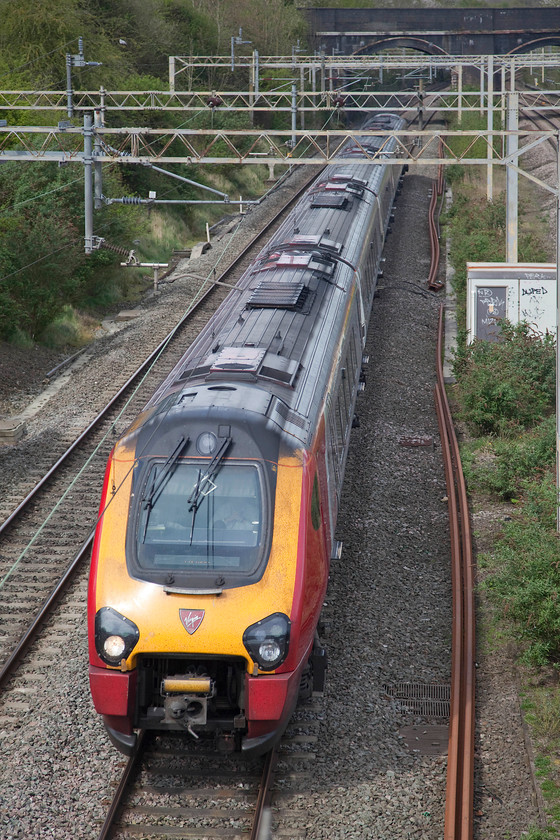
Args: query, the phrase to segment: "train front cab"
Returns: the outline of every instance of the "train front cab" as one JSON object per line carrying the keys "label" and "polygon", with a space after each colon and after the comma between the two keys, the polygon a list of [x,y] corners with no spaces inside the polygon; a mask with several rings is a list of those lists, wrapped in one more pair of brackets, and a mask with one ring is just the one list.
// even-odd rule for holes
{"label": "train front cab", "polygon": [[[109,463],[93,552],[88,616],[90,627],[90,684],[95,708],[102,716],[112,742],[128,755],[136,743],[135,729],[178,730],[215,738],[221,747],[256,754],[271,748],[282,733],[297,702],[303,675],[309,679],[309,661],[315,659],[315,688],[320,686],[325,659],[316,641],[316,627],[327,585],[328,557],[315,458],[303,451],[284,452],[273,461],[250,449],[245,415],[238,427],[228,411],[231,441],[218,469],[204,485],[195,519],[184,504],[186,484],[191,488],[207,473],[212,452],[204,460],[195,447],[186,447],[153,505],[145,504],[178,437],[171,431],[166,449],[142,462],[126,442],[116,449]],[[246,530],[248,568],[242,572],[242,561],[225,539],[219,553],[217,528],[212,524],[213,570],[201,569],[201,543],[209,544],[209,524],[225,514],[225,497],[239,496],[241,487],[259,488],[261,507]],[[181,496],[186,519],[182,536],[170,516],[158,517],[158,505],[171,511],[173,496]],[[192,560],[188,575],[181,571],[188,554]],[[242,469],[255,473],[250,481],[242,480]],[[106,508],[112,488],[123,485]],[[217,421],[215,429],[204,429],[218,437],[221,424]],[[195,547],[185,554],[185,541]]]}

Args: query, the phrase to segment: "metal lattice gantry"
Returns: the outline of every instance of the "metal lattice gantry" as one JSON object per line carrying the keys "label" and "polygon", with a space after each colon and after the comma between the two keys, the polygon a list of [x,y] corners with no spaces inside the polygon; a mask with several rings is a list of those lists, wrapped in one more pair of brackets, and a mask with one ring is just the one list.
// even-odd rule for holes
{"label": "metal lattice gantry", "polygon": [[[424,71],[430,78],[440,70],[458,74],[462,70],[472,70],[472,75],[479,76],[486,72],[488,55],[409,54],[401,55],[379,53],[370,55],[342,55],[330,56],[323,53],[312,55],[301,55],[294,51],[291,56],[260,56],[256,50],[250,56],[240,55],[235,57],[235,70],[245,70],[250,79],[256,80],[261,73],[273,70],[290,71],[296,77],[307,79],[310,87],[315,83],[325,88],[336,85],[336,80],[350,72],[359,76],[369,72],[382,80],[385,73],[399,73],[405,76],[413,72]],[[185,90],[191,90],[196,79],[205,76],[208,72],[229,69],[231,60],[228,56],[169,56],[169,89],[175,91],[179,79]],[[558,66],[558,56],[555,52],[543,52],[536,54],[532,52],[499,56],[494,56],[496,69],[510,73],[537,67],[541,70]]]}
{"label": "metal lattice gantry", "polygon": [[[86,229],[86,251],[91,250],[93,231],[93,207],[120,200],[102,195],[102,164],[171,164],[202,165],[267,164],[272,172],[275,165],[302,165],[347,164],[352,160],[342,154],[344,146],[353,145],[362,162],[402,165],[406,163],[419,165],[454,164],[487,166],[488,199],[492,199],[492,173],[495,165],[507,166],[509,218],[514,219],[517,199],[512,180],[520,173],[556,195],[559,191],[519,168],[519,159],[524,153],[558,134],[554,129],[519,129],[518,116],[521,109],[551,111],[560,105],[560,89],[519,90],[518,71],[540,72],[542,82],[549,81],[546,71],[560,66],[558,53],[526,54],[511,56],[382,55],[368,56],[303,56],[295,49],[291,56],[260,58],[255,50],[251,57],[170,57],[170,91],[72,91],[59,92],[37,91],[0,91],[0,111],[51,110],[54,121],[63,109],[72,118],[51,126],[12,126],[0,119],[0,162],[38,162],[79,163],[84,166]],[[122,113],[174,111],[204,114],[197,128],[112,127],[110,114],[115,109]],[[411,121],[411,127],[399,132],[367,131],[339,126],[364,111],[401,113]],[[233,73],[236,82],[246,75],[246,91],[174,90],[176,79],[188,71],[189,86],[197,74]],[[471,110],[487,115],[487,129],[471,130],[424,129],[431,115],[454,113],[460,126],[463,112]],[[377,90],[385,72],[417,73],[412,91]],[[215,112],[247,112],[253,125],[245,129],[213,128]],[[290,127],[272,130],[254,126],[257,112],[290,111]],[[422,83],[444,69],[450,76],[450,89],[424,91]],[[264,73],[269,68],[286,72],[286,79],[273,90],[263,90]],[[307,114],[319,115],[322,129],[305,128]],[[464,90],[464,79],[479,78],[479,90]],[[495,117],[500,117],[501,130],[494,129]],[[83,117],[83,125],[77,125],[76,113]],[[396,141],[389,150],[389,137]],[[178,173],[164,172],[179,179]],[[372,144],[371,137],[382,138]]]}
{"label": "metal lattice gantry", "polygon": [[[74,110],[82,113],[88,111],[148,112],[152,111],[207,112],[211,109],[215,112],[291,112],[295,105],[298,115],[338,111],[345,114],[384,110],[401,113],[419,105],[418,92],[408,91],[403,92],[362,90],[346,87],[325,91],[296,90],[295,99],[292,90],[261,91],[257,97],[253,91],[188,91],[184,92],[148,91],[81,91],[74,94]],[[0,112],[27,111],[65,111],[67,106],[67,92],[31,91],[7,91],[0,91]],[[430,92],[429,103],[424,96],[423,106],[428,112],[456,113],[486,109],[487,91],[483,90],[462,92],[451,90]],[[520,107],[538,111],[548,111],[560,108],[560,92],[552,87],[536,90],[519,90]],[[500,107],[504,91],[494,91],[495,107]],[[211,100],[220,104],[211,105]]]}
{"label": "metal lattice gantry", "polygon": [[[231,112],[297,111],[301,122],[307,114],[343,109],[348,114],[369,110],[388,109],[398,112],[407,111],[416,100],[412,91],[379,90],[387,74],[397,74],[412,81],[431,80],[441,72],[450,74],[451,90],[432,93],[430,108],[444,112],[459,112],[484,108],[490,82],[490,73],[500,78],[500,90],[493,93],[494,98],[515,90],[521,95],[520,106],[539,110],[549,109],[560,105],[560,92],[547,86],[546,71],[560,68],[560,54],[543,52],[506,56],[389,55],[355,56],[260,56],[255,50],[251,56],[236,56],[234,81],[238,83],[245,77],[246,89],[208,89],[208,75],[218,74],[222,80],[231,75],[230,58],[212,56],[194,57],[171,56],[169,60],[169,90],[109,91],[105,89],[72,92],[72,112],[80,112],[100,110],[104,113],[128,111]],[[0,112],[19,111],[68,111],[68,91],[0,90]],[[518,90],[517,78],[524,70],[539,82],[540,91]],[[478,91],[465,91],[463,82],[466,78],[478,80]],[[285,71],[283,80],[267,80],[266,71]],[[177,89],[177,82],[186,83],[182,91]],[[193,90],[195,81],[201,86]]]}
{"label": "metal lattice gantry", "polygon": [[[88,136],[94,138],[97,147],[92,154],[96,163],[141,164],[218,164],[323,165],[328,163],[347,164],[352,161],[342,156],[343,148],[349,143],[362,153],[360,163],[401,165],[405,163],[423,165],[486,165],[490,154],[494,166],[516,163],[507,152],[507,138],[514,136],[519,147],[515,158],[558,134],[553,129],[449,130],[444,128],[419,130],[412,128],[396,132],[341,129],[327,130],[265,130],[261,129],[227,130],[168,128],[109,128],[100,126],[89,130]],[[20,127],[0,126],[0,161],[55,162],[84,162],[84,128],[78,127],[59,129],[52,127]],[[375,149],[366,144],[371,137],[386,138]],[[464,138],[463,148],[458,152],[451,142],[458,137]],[[395,139],[397,147],[391,152],[385,150],[390,137]],[[548,188],[545,183],[532,176],[532,180]],[[472,153],[476,144],[478,148],[477,154]],[[481,158],[480,145],[485,156]]]}

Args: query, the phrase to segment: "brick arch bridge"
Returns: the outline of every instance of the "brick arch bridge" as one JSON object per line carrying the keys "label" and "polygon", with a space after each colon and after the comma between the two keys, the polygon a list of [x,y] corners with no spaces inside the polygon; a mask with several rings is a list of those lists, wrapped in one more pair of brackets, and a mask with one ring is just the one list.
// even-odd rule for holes
{"label": "brick arch bridge", "polygon": [[306,8],[305,13],[309,26],[311,42],[314,50],[324,50],[326,54],[369,54],[402,47],[430,54],[473,55],[521,53],[549,45],[560,46],[560,8],[470,8],[428,9]]}

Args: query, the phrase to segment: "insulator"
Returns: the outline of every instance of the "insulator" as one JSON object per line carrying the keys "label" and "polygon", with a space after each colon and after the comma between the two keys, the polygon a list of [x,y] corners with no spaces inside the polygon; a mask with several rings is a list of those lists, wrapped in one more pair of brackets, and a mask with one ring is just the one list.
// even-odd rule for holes
{"label": "insulator", "polygon": [[100,244],[100,248],[112,251],[113,252],[125,257],[128,257],[130,253],[130,250],[122,247],[113,245],[109,243],[104,240],[102,240]]}
{"label": "insulator", "polygon": [[122,203],[125,204],[137,205],[142,203],[143,201],[141,198],[137,197],[123,197],[122,199]]}

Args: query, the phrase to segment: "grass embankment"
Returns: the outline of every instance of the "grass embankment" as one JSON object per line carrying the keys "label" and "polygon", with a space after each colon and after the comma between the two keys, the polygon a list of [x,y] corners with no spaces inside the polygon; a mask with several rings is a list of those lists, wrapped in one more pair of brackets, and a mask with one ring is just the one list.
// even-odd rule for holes
{"label": "grass embankment", "polygon": [[[463,465],[474,513],[489,506],[499,510],[503,527],[491,538],[490,549],[478,556],[481,636],[487,644],[507,644],[515,649],[523,686],[523,705],[537,751],[536,767],[549,815],[550,829],[530,829],[531,840],[558,836],[560,813],[560,541],[556,528],[555,446],[556,442],[555,394],[555,342],[551,336],[535,334],[528,324],[503,324],[499,343],[475,342],[467,346],[465,329],[466,261],[505,261],[505,194],[498,194],[493,203],[486,202],[484,170],[452,168],[453,205],[445,220],[450,242],[459,314],[459,344],[454,363],[456,382],[450,395],[464,433],[462,444]],[[521,181],[519,262],[554,261],[554,244],[541,235],[547,229],[540,204],[543,198]],[[498,172],[494,179],[499,191],[504,175]],[[488,546],[488,535],[477,535]]]}

